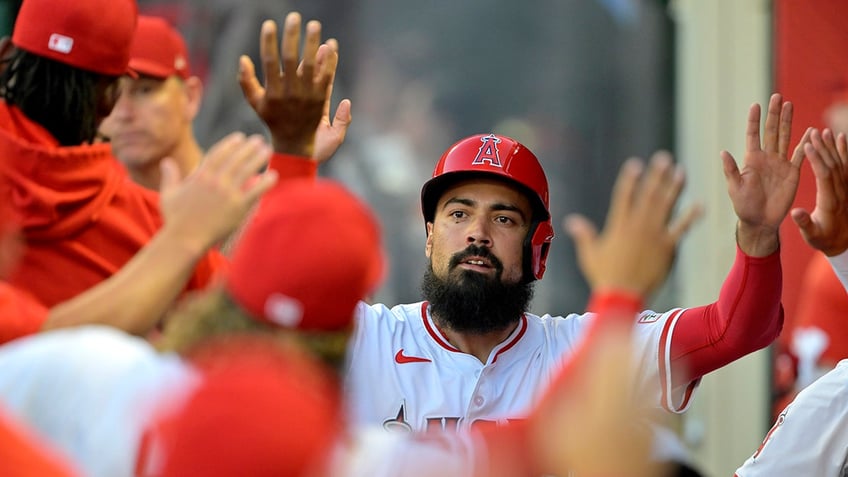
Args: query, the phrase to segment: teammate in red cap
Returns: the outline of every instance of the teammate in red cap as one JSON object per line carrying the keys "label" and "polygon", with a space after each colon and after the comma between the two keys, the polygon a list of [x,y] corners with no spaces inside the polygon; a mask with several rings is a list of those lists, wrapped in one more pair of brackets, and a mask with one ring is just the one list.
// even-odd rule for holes
{"label": "teammate in red cap", "polygon": [[[527,312],[533,281],[543,276],[552,220],[547,205],[547,185],[538,160],[515,140],[496,134],[482,134],[465,138],[447,150],[421,195],[427,234],[425,253],[431,262],[423,281],[424,301],[392,307],[360,303],[350,350],[346,389],[354,425],[382,425],[387,429],[423,431],[436,429],[465,430],[486,422],[500,422],[524,417],[595,316],[591,313],[541,317]],[[794,199],[804,150],[789,148],[793,106],[776,93],[770,99],[762,138],[760,105],[750,107],[745,154],[741,168],[730,153],[721,153],[730,198],[737,216],[736,259],[715,303],[660,312],[644,311],[633,317],[635,350],[642,369],[637,387],[651,390],[650,404],[675,412],[684,412],[702,376],[773,342],[784,320],[780,297],[782,285],[778,230]],[[289,31],[300,24],[287,21],[282,48],[283,75],[266,75],[264,89],[260,87],[249,64],[242,69],[241,84],[247,98],[273,132],[282,130],[276,109],[267,106],[284,101],[297,56]],[[292,168],[308,176],[316,169],[305,153],[300,164],[291,161]],[[279,55],[271,40],[263,40],[261,55],[265,62]],[[666,175],[679,174],[669,158],[657,158]],[[285,124],[286,132],[297,126]]]}
{"label": "teammate in red cap", "polygon": [[[158,196],[132,183],[124,170],[111,154],[109,145],[93,144],[99,123],[112,109],[117,78],[129,72],[130,49],[138,9],[134,0],[107,1],[103,0],[67,1],[26,0],[21,4],[10,43],[4,42],[3,54],[6,64],[0,76],[0,156],[0,174],[10,187],[4,199],[11,207],[13,218],[18,221],[27,245],[19,264],[10,276],[11,283],[28,291],[48,307],[67,300],[114,274],[149,241],[162,224]],[[204,287],[224,261],[215,253],[198,258],[189,287]]]}
{"label": "teammate in red cap", "polygon": [[[27,246],[8,283],[0,284],[6,318],[0,327],[0,342],[46,328],[91,322],[112,324],[132,333],[147,334],[189,281],[189,288],[204,287],[225,262],[220,255],[206,250],[223,239],[219,235],[236,212],[241,215],[275,180],[274,173],[262,174],[257,181],[252,176],[268,159],[262,140],[233,134],[212,147],[206,157],[210,167],[190,176],[188,189],[173,187],[178,174],[172,161],[164,161],[167,189],[161,198],[177,208],[165,210],[168,232],[151,242],[163,220],[159,207],[160,196],[134,184],[111,154],[108,145],[94,144],[97,125],[113,106],[116,80],[122,75],[135,72],[128,68],[136,10],[135,1],[106,2],[99,0],[79,2],[28,0],[21,5],[11,43],[6,39],[0,41],[3,64],[0,88],[4,101],[0,106],[0,151],[6,151],[0,168],[11,221],[20,224]],[[323,87],[314,122],[324,154],[331,154],[344,138],[350,109],[339,108],[335,123],[329,120],[329,103],[324,101],[335,67],[334,43],[321,48],[325,66],[318,69]],[[105,285],[78,299],[79,294],[98,284]],[[141,249],[140,259],[129,261]],[[189,190],[202,191],[202,198]],[[125,264],[128,270],[116,273]]]}
{"label": "teammate in red cap", "polygon": [[191,74],[188,51],[181,34],[163,18],[140,14],[131,49],[129,65],[137,74],[138,78],[122,77],[119,83],[119,95],[110,115],[102,121],[100,132],[111,145],[113,153],[127,168],[134,181],[150,189],[158,190],[160,183],[160,160],[165,157],[174,159],[184,177],[195,169],[203,157],[203,150],[194,136],[193,122],[200,109],[203,92],[203,83],[199,77]]}

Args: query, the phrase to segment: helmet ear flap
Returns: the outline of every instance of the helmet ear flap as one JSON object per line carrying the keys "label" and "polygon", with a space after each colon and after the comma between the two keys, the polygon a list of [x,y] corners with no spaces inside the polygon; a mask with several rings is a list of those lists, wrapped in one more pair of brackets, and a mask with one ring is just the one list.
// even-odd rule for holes
{"label": "helmet ear flap", "polygon": [[525,243],[525,274],[530,281],[537,280],[542,278],[546,269],[546,262],[550,247],[551,242],[554,236],[551,220],[549,218],[534,223],[532,228],[528,234],[528,239]]}

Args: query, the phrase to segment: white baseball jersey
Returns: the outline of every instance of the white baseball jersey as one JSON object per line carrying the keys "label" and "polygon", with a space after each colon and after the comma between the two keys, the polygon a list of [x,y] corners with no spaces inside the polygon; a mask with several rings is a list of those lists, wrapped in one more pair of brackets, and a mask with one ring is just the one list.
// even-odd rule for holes
{"label": "white baseball jersey", "polygon": [[178,400],[199,381],[195,371],[176,356],[159,354],[148,342],[110,327],[93,325],[45,332],[19,339],[0,346],[0,400],[7,411],[35,431],[88,477],[133,477],[138,444],[144,428],[151,414],[164,399]]}
{"label": "white baseball jersey", "polygon": [[839,477],[848,476],[845,466],[848,447],[848,360],[843,360],[832,370],[801,391],[781,413],[759,448],[736,472],[737,477],[767,476],[771,477],[794,476]]}
{"label": "white baseball jersey", "polygon": [[[388,308],[383,305],[358,304],[356,326],[348,351],[348,370],[346,380],[347,401],[352,424],[357,427],[380,425],[390,430],[424,431],[434,429],[463,430],[471,428],[478,421],[502,421],[524,417],[581,339],[593,314],[571,315],[564,317],[524,315],[515,331],[492,351],[486,363],[453,347],[433,323],[425,302]],[[656,396],[656,403],[676,413],[685,410],[698,380],[677,389],[670,388],[669,344],[673,329],[682,309],[677,309],[664,313],[642,312],[635,320],[634,336],[640,369],[640,383],[621,383],[625,392],[633,386],[640,386]]]}
{"label": "white baseball jersey", "polygon": [[[772,476],[797,476],[848,477],[848,378],[848,359],[838,362],[835,368],[802,390],[782,412],[758,449],[736,472],[738,477]],[[848,250],[840,255],[827,258],[841,282],[848,292]]]}

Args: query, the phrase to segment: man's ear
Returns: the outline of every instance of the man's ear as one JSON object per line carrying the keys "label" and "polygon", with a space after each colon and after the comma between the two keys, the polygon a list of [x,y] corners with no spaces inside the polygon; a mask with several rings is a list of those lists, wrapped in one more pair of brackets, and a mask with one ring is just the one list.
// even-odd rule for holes
{"label": "man's ear", "polygon": [[187,105],[187,113],[191,119],[193,121],[198,113],[201,106],[204,88],[202,82],[198,76],[192,76],[184,80],[185,89],[188,100]]}
{"label": "man's ear", "polygon": [[433,222],[426,222],[427,235],[425,247],[425,254],[427,258],[430,258],[432,250],[432,242]]}

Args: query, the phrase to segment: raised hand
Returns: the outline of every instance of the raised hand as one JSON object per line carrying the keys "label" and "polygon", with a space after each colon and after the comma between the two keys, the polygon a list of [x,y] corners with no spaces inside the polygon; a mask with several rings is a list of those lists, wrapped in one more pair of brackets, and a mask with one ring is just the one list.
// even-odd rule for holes
{"label": "raised hand", "polygon": [[816,179],[816,203],[812,214],[802,208],[795,208],[790,213],[793,220],[797,225],[804,239],[809,245],[829,256],[839,255],[848,248],[848,142],[844,133],[840,133],[836,139],[828,128],[821,132],[809,128],[803,137],[809,141],[802,140],[803,150],[810,162]]}
{"label": "raised hand", "polygon": [[571,215],[566,218],[565,229],[575,240],[579,265],[593,290],[616,289],[627,289],[645,298],[664,282],[673,261],[678,243],[700,213],[700,206],[692,206],[672,221],[673,211],[684,185],[684,173],[672,163],[671,156],[666,152],[658,152],[653,155],[647,171],[640,159],[629,159],[622,167],[613,190],[610,208],[603,232],[600,236],[593,225],[585,218],[579,215]]}
{"label": "raised hand", "polygon": [[[246,100],[269,129],[274,150],[278,152],[312,157],[316,149],[316,132],[324,117],[329,118],[329,97],[332,91],[331,87],[338,59],[337,53],[330,44],[321,44],[321,23],[313,20],[307,23],[302,60],[300,56],[301,16],[295,11],[286,16],[281,47],[277,48],[277,27],[275,22],[267,20],[263,23],[260,38],[260,53],[264,74],[264,87],[257,78],[254,65],[248,56],[240,57],[239,82]],[[345,118],[349,118],[349,107],[346,114],[342,111],[342,123],[338,126],[346,130]],[[321,152],[326,155],[328,147]]]}
{"label": "raised hand", "polygon": [[760,104],[753,104],[749,111],[746,134],[746,150],[741,171],[734,157],[727,151],[720,152],[729,195],[738,219],[737,232],[737,242],[742,251],[751,256],[765,256],[774,252],[779,246],[778,234],[779,228],[793,202],[799,181],[801,164],[803,160],[803,150],[797,148],[790,161],[787,156],[791,130],[793,106],[790,102],[784,102],[781,94],[773,94],[769,102],[763,138],[760,137]]}
{"label": "raised hand", "polygon": [[258,171],[267,165],[271,152],[270,148],[260,135],[248,137],[241,133],[231,133],[211,147],[198,168],[181,182],[177,165],[170,159],[162,160],[161,207],[166,227],[177,229],[179,233],[175,234],[194,250],[205,250],[226,237],[236,229],[242,222],[258,199],[276,183],[277,173],[271,169],[258,175]]}

